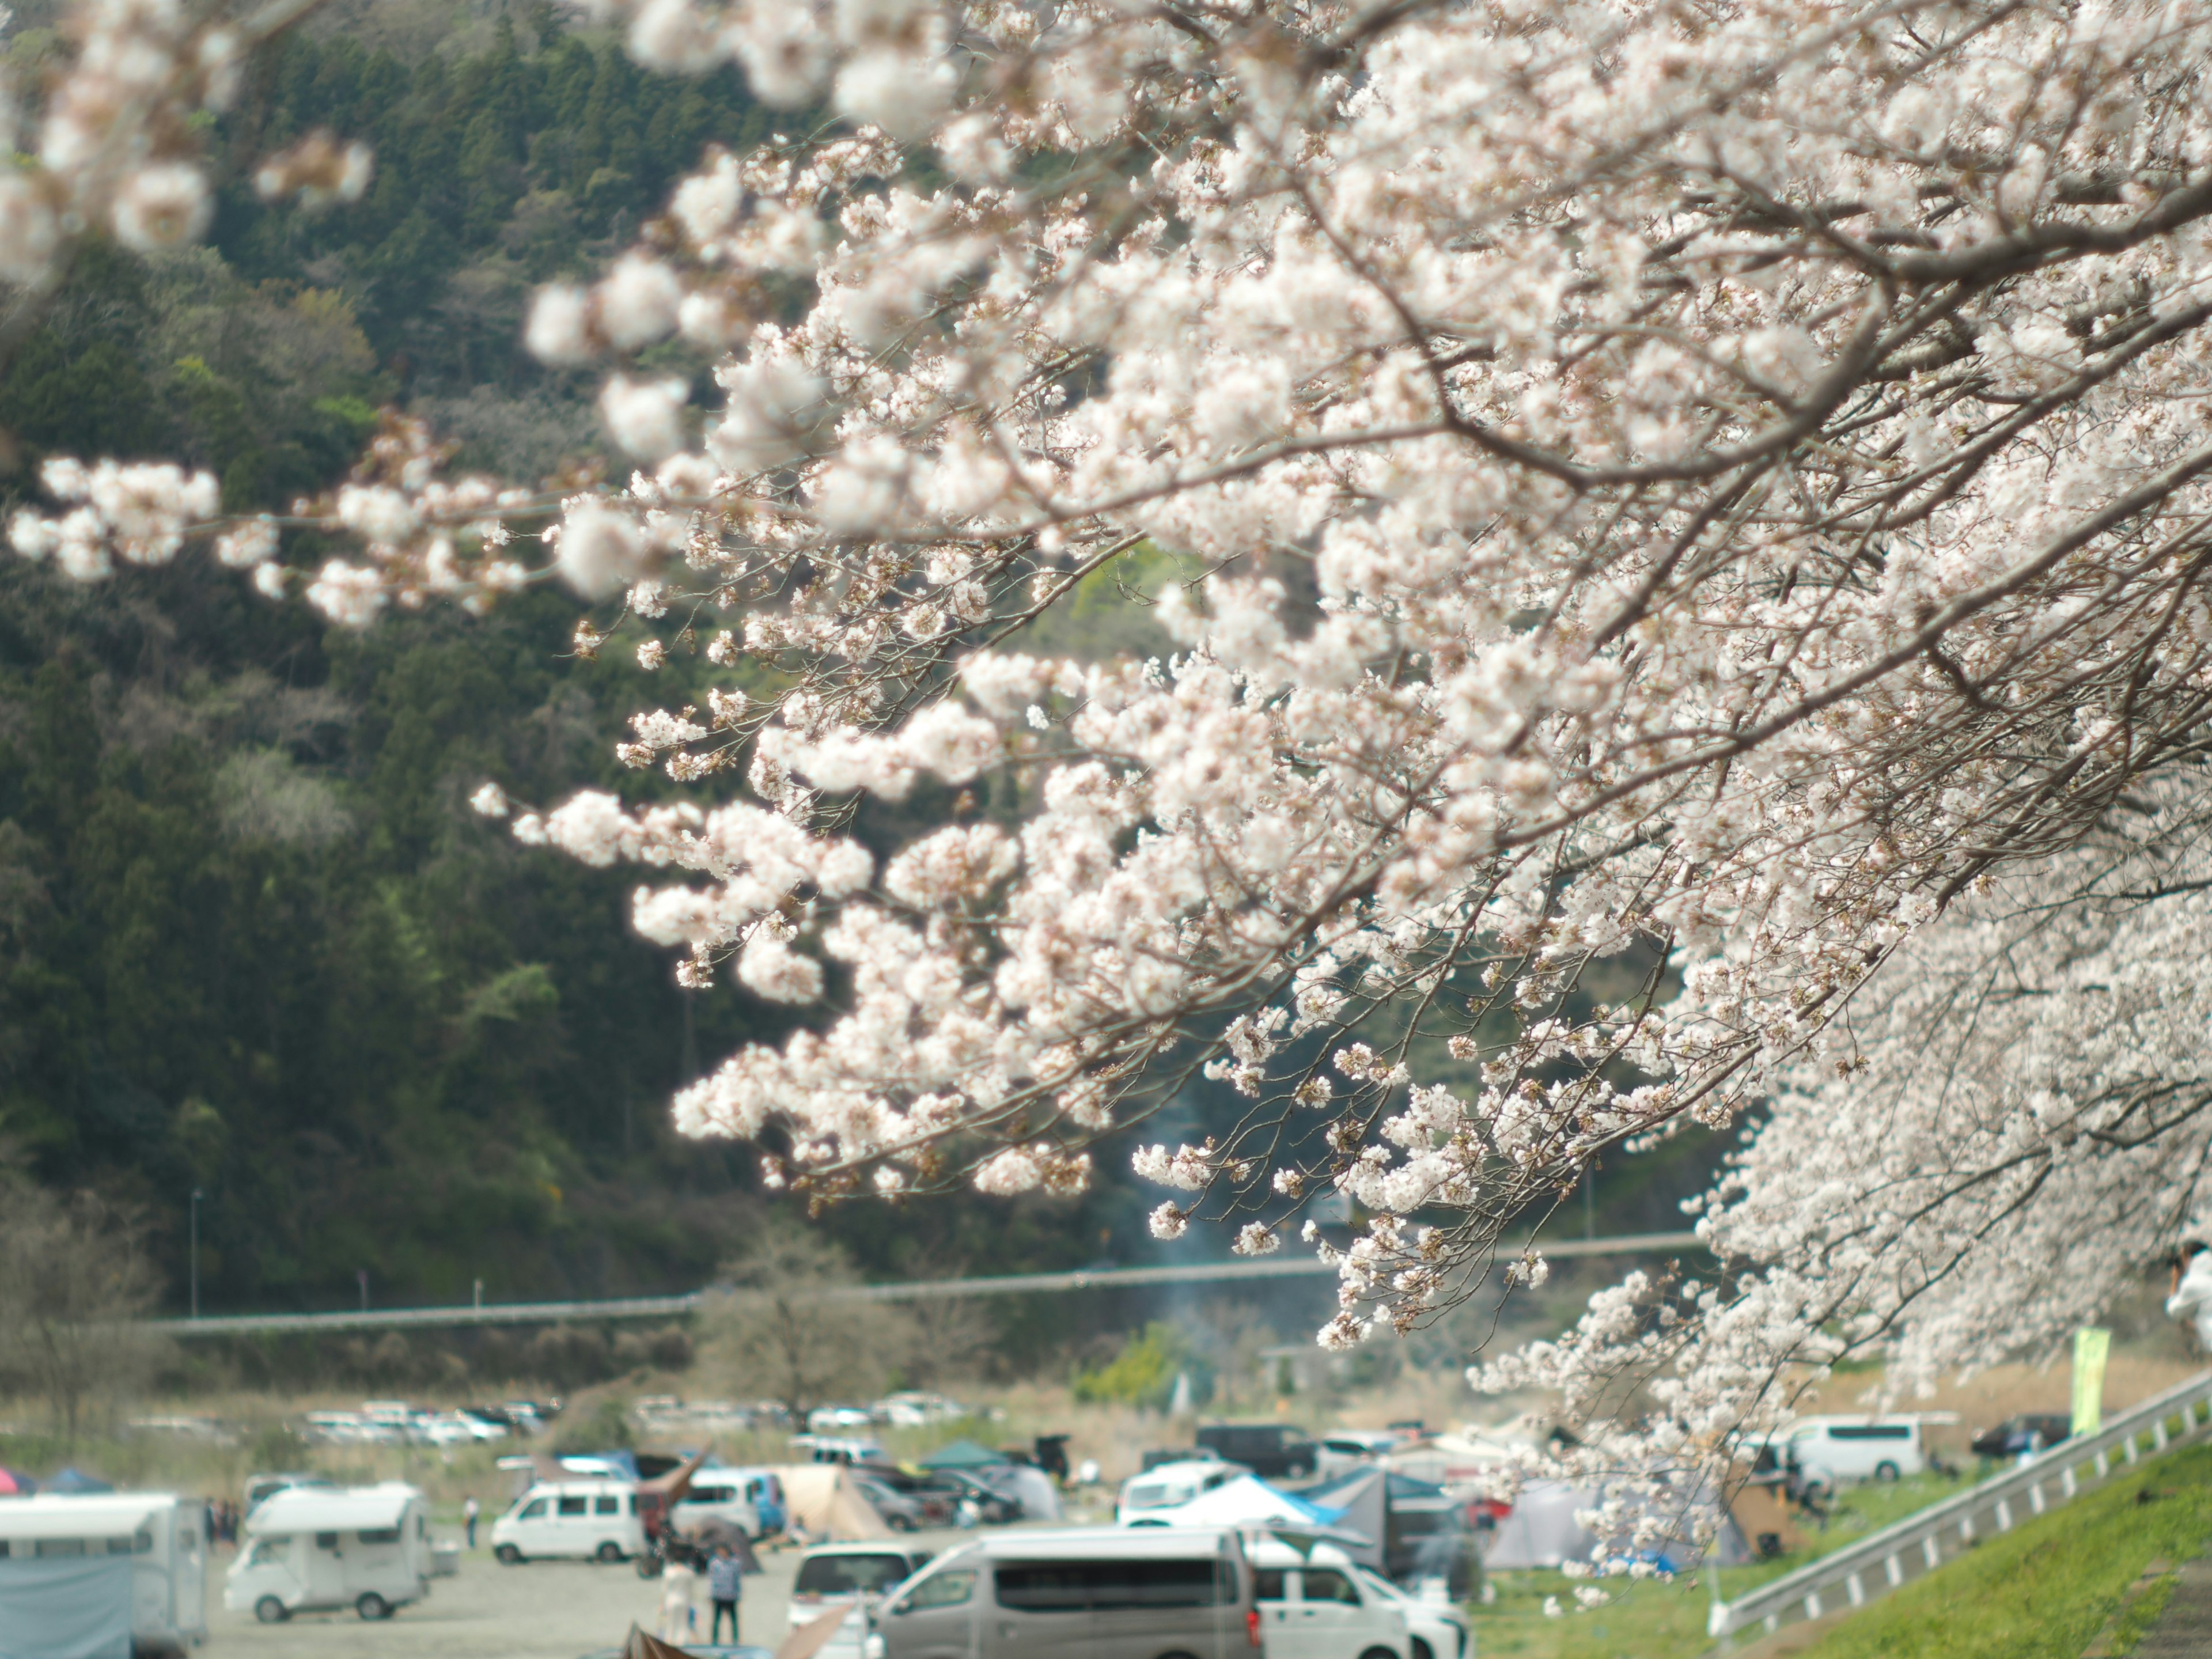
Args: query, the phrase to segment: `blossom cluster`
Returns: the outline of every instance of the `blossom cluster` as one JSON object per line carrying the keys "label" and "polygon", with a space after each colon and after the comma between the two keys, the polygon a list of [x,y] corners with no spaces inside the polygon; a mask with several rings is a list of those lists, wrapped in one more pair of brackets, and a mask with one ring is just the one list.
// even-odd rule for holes
{"label": "blossom cluster", "polygon": [[[778,1139],[775,1176],[822,1196],[967,1182],[992,1193],[1079,1182],[1087,1145],[1201,1068],[1248,1103],[1244,1120],[1201,1146],[1144,1149],[1165,1237],[1212,1206],[1264,1251],[1316,1194],[1353,1200],[1371,1218],[1328,1253],[1342,1276],[1332,1344],[1421,1321],[1480,1279],[1508,1224],[1558,1200],[1592,1158],[1812,1087],[1871,1088],[1838,1012],[1930,992],[1947,921],[2014,865],[2047,870],[2194,751],[2212,678],[2212,458],[2202,413],[2212,372],[2212,17],[2152,0],[2067,9],[1936,0],[1260,8],[608,0],[636,56],[672,72],[735,61],[770,103],[829,102],[845,125],[708,158],[604,278],[541,294],[526,337],[548,362],[602,364],[609,434],[639,465],[623,484],[535,493],[446,480],[419,432],[313,513],[367,550],[323,571],[313,597],[345,621],[447,592],[477,604],[544,569],[620,609],[648,669],[697,641],[727,683],[637,719],[623,758],[715,791],[713,805],[631,813],[601,794],[515,821],[524,839],[706,878],[641,890],[637,925],[764,997],[815,1007],[789,1038],[734,1054],[677,1103],[687,1132]],[[1730,1287],[1632,1279],[1595,1308],[1574,1351],[1620,1357],[1658,1329],[1685,1391],[1660,1448],[1708,1446],[1723,1413],[1787,1408],[1719,1382],[1735,1331],[1808,1363],[1942,1297],[1837,1290],[1753,1190],[1884,1239],[1882,1183],[1817,1182],[1875,1154],[1840,1117],[1733,1188],[1709,1223],[1765,1269]],[[1154,612],[1176,648],[1155,661],[1078,659],[1029,648],[1028,624],[1143,547],[1180,562]],[[941,784],[949,818],[875,866],[847,833],[860,797],[909,798]],[[721,353],[712,408],[635,360],[674,335]],[[537,566],[502,552],[506,519],[552,511]],[[1969,1321],[1929,1355],[2032,1334]],[[996,778],[1016,808],[984,822],[972,787]],[[1569,1386],[1567,1359],[1522,1362]]]}

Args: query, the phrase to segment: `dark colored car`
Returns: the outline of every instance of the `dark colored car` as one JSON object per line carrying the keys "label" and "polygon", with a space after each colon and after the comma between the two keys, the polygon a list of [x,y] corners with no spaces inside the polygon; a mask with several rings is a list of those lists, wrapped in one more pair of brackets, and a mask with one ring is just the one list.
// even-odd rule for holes
{"label": "dark colored car", "polygon": [[2022,1453],[2042,1450],[2071,1437],[2071,1417],[2063,1413],[2027,1413],[2014,1416],[1996,1426],[1979,1432],[1971,1443],[1971,1449],[1978,1455],[1991,1457],[2015,1456]]}
{"label": "dark colored car", "polygon": [[1279,1424],[1226,1425],[1201,1425],[1194,1436],[1199,1447],[1228,1462],[1242,1464],[1263,1478],[1304,1478],[1318,1468],[1319,1449],[1303,1431]]}

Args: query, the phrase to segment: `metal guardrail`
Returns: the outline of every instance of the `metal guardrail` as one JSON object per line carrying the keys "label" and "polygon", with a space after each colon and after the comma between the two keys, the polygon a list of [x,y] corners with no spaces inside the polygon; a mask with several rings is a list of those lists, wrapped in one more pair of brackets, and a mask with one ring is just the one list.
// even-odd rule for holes
{"label": "metal guardrail", "polygon": [[[708,1293],[702,1291],[670,1296],[557,1302],[472,1304],[445,1307],[203,1316],[148,1321],[145,1328],[177,1337],[473,1325],[556,1323],[567,1321],[683,1317],[697,1312]],[[890,1302],[1334,1273],[1335,1267],[1309,1255],[1225,1262],[1103,1269],[858,1285],[825,1290],[827,1297]],[[1550,1259],[1702,1249],[1697,1234],[1686,1231],[1540,1242],[1540,1253]],[[1500,1258],[1519,1254],[1522,1244],[1500,1248]]]}
{"label": "metal guardrail", "polygon": [[2116,1416],[2100,1433],[2063,1442],[2018,1467],[1990,1478],[1711,1611],[1708,1634],[1722,1642],[1755,1626],[1772,1632],[1784,1625],[1862,1606],[1940,1566],[1986,1536],[1998,1534],[2063,1504],[2142,1459],[2203,1436],[2212,1425],[2212,1370],[2208,1370]]}

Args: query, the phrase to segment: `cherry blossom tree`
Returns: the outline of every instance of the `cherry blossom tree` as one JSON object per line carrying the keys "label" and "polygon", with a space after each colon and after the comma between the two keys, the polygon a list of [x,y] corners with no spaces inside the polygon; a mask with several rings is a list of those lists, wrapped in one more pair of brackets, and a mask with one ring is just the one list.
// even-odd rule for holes
{"label": "cherry blossom tree", "polygon": [[[2093,1274],[2010,1316],[1974,1265],[2025,1229],[2008,1271],[2142,1247],[2191,1189],[2162,1147],[2188,1127],[2148,957],[2185,935],[2187,894],[2121,915],[2114,896],[2189,857],[2209,690],[2212,15],[2166,0],[1333,4],[653,0],[599,6],[643,63],[678,76],[734,59],[763,101],[836,118],[702,165],[603,280],[540,295],[527,343],[547,362],[605,365],[604,416],[635,473],[568,494],[441,472],[435,435],[395,418],[353,481],[283,520],[220,522],[206,486],[171,468],[58,461],[12,543],[88,578],[211,537],[220,557],[343,620],[560,577],[595,604],[579,647],[623,639],[648,669],[697,649],[726,676],[703,702],[640,712],[624,758],[696,787],[694,799],[635,811],[600,793],[526,811],[482,793],[525,842],[646,868],[634,923],[684,955],[680,974],[812,1011],[787,1042],[736,1053],[675,1102],[687,1133],[761,1139],[769,1179],[816,1196],[1079,1186],[1094,1152],[1201,1067],[1249,1104],[1233,1132],[1137,1152],[1163,1237],[1225,1214],[1245,1252],[1276,1249],[1313,1193],[1346,1193],[1374,1217],[1346,1250],[1332,1345],[1415,1322],[1468,1291],[1504,1237],[1609,1151],[1781,1103],[1703,1224],[1740,1271],[1726,1288],[1633,1280],[1520,1372],[1567,1386],[1648,1362],[1691,1439],[1751,1397],[1740,1376],[1905,1329],[1913,1364],[1966,1361],[2046,1334],[2112,1282]],[[1080,662],[1030,647],[1030,623],[1138,550],[1172,552],[1188,574],[1158,596],[1169,659]],[[7,199],[94,204],[18,208],[8,275],[35,287],[76,223],[133,237],[150,167],[84,186],[42,147]],[[1020,794],[1011,827],[958,813],[878,864],[851,834],[856,803],[994,776]],[[2038,1019],[2125,983],[2104,1073]],[[720,354],[714,409],[633,360],[674,336]],[[157,102],[214,95],[202,36],[169,50]],[[110,0],[40,120],[63,120],[109,20],[173,15]],[[294,524],[351,538],[357,552],[296,571],[283,557]],[[1962,1085],[1947,1092],[1914,1060],[1934,1031]],[[285,163],[343,189],[341,149]]]}

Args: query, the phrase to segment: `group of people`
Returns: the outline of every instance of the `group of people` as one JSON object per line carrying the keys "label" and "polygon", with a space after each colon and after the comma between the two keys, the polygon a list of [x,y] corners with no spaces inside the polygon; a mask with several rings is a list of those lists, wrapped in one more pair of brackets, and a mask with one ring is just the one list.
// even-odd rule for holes
{"label": "group of people", "polygon": [[668,1543],[662,1579],[659,1639],[675,1644],[698,1638],[698,1595],[702,1582],[712,1609],[708,1643],[720,1642],[723,1620],[727,1618],[732,1644],[738,1641],[738,1606],[742,1595],[741,1564],[729,1544],[716,1544],[710,1553],[680,1540]]}
{"label": "group of people", "polygon": [[235,1546],[243,1514],[240,1505],[223,1498],[206,1501],[206,1535],[211,1543]]}

